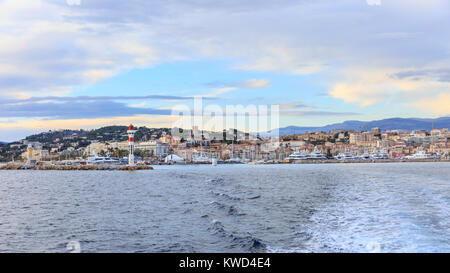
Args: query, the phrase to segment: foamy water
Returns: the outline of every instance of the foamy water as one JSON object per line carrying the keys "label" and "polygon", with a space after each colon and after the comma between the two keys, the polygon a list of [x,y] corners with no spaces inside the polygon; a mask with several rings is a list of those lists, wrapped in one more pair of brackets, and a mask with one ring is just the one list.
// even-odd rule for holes
{"label": "foamy water", "polygon": [[383,164],[261,165],[178,166],[156,166],[154,171],[121,172],[109,171],[72,172],[54,171],[0,171],[0,252],[68,252],[68,245],[79,243],[81,252],[446,252],[450,251],[450,180],[450,163],[389,163]]}

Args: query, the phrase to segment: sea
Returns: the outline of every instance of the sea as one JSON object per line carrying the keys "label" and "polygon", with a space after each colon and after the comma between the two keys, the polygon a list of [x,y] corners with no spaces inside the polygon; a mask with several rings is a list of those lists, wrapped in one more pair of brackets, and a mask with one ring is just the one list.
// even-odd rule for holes
{"label": "sea", "polygon": [[410,252],[450,252],[450,162],[434,162],[430,163],[391,163],[260,165],[203,165],[155,166],[153,171],[0,171],[0,252],[82,252],[93,253],[115,252],[135,253],[212,252],[216,253],[315,252],[325,253]]}

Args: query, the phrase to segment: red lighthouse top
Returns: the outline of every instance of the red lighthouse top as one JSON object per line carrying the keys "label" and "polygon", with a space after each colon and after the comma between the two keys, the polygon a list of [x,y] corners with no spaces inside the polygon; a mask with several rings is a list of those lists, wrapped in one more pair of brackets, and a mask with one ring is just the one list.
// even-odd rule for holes
{"label": "red lighthouse top", "polygon": [[130,123],[129,128],[130,132],[132,130],[134,130],[134,126],[131,124]]}

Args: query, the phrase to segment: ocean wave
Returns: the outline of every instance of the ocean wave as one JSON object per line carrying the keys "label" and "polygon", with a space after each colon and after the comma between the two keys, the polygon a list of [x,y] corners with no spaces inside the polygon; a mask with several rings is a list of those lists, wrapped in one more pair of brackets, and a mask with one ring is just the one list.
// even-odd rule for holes
{"label": "ocean wave", "polygon": [[239,216],[244,216],[247,214],[239,212],[234,206],[229,206],[228,213],[228,215]]}
{"label": "ocean wave", "polygon": [[215,184],[223,184],[225,182],[224,178],[216,177],[217,178],[208,179],[207,182]]}
{"label": "ocean wave", "polygon": [[310,251],[306,251],[305,249],[287,249],[279,247],[266,246],[266,249],[268,253],[307,253]]}
{"label": "ocean wave", "polygon": [[248,197],[249,200],[259,199],[261,196],[262,195],[255,195],[257,196]]}
{"label": "ocean wave", "polygon": [[266,245],[261,239],[254,237],[250,235],[244,236],[240,236],[230,233],[226,231],[223,224],[218,220],[213,220],[211,226],[207,229],[215,235],[220,237],[226,240],[229,244],[229,248],[234,249],[238,248],[241,251],[251,252],[258,253],[266,252],[267,250]]}
{"label": "ocean wave", "polygon": [[225,193],[220,193],[212,191],[212,194],[216,195],[214,196],[222,197],[226,199],[234,201],[238,201],[242,199],[241,198],[233,196],[231,196]]}
{"label": "ocean wave", "polygon": [[214,201],[209,204],[213,206],[216,208],[227,212],[228,215],[233,216],[242,216],[246,215],[245,213],[241,213],[236,207],[232,205],[228,205],[221,203],[217,201]]}

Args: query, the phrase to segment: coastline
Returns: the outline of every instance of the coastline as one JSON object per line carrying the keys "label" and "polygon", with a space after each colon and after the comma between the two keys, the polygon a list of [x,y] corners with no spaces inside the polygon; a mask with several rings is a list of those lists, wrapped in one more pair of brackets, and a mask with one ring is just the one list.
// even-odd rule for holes
{"label": "coastline", "polygon": [[377,160],[319,160],[307,161],[309,160],[297,161],[289,164],[333,164],[344,163],[342,164],[349,163],[403,163],[424,162],[450,162],[450,159],[381,159]]}

